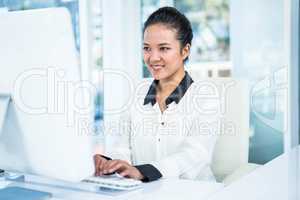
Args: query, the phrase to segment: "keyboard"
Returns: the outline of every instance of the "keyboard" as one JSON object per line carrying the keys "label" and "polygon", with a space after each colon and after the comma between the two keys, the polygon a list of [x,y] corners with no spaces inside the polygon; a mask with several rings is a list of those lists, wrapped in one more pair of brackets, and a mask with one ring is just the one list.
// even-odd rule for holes
{"label": "keyboard", "polygon": [[140,188],[142,182],[141,181],[129,178],[125,178],[116,173],[111,175],[93,176],[89,177],[83,180],[82,181],[82,182],[91,184],[97,186],[101,188],[105,188],[117,190],[132,190]]}

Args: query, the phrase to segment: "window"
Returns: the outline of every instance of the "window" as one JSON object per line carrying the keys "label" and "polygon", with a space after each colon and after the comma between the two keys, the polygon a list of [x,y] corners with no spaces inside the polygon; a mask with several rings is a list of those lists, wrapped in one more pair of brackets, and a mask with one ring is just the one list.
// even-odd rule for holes
{"label": "window", "polygon": [[103,129],[102,130],[103,116],[103,100],[104,102],[103,94],[104,96],[103,89],[103,68],[102,45],[103,41],[102,34],[102,0],[90,0],[88,5],[89,15],[89,20],[91,25],[90,29],[90,34],[91,42],[90,46],[91,52],[90,51],[91,57],[91,78],[92,83],[96,86],[95,103],[95,128],[96,134],[102,133]]}
{"label": "window", "polygon": [[183,13],[184,13],[191,22],[194,33],[194,37],[193,42],[191,53],[191,63],[212,62],[229,61],[230,57],[230,53],[229,22],[229,4],[228,0],[198,1],[186,1],[188,0],[183,1],[175,0],[174,2],[174,6]]}
{"label": "window", "polygon": [[279,1],[273,4],[258,0],[254,0],[245,4],[237,1],[231,1],[231,34],[234,36],[231,38],[232,44],[231,52],[234,67],[233,70],[235,78],[239,78],[248,80],[250,89],[250,127],[249,160],[250,163],[264,164],[275,158],[283,153],[285,143],[288,139],[287,129],[288,103],[288,88],[289,79],[287,66],[289,66],[285,59],[286,52],[285,47],[286,42],[284,20],[284,1]]}

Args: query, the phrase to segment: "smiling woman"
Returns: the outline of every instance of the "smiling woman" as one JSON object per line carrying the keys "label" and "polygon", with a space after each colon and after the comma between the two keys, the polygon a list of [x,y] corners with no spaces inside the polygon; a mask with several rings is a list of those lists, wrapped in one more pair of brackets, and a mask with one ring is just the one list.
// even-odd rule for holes
{"label": "smiling woman", "polygon": [[[142,0],[142,15],[143,21],[146,21],[147,17],[156,9],[162,6],[173,6],[186,16],[191,23],[193,31],[193,44],[190,53],[190,58],[187,66],[188,71],[190,69],[201,71],[208,76],[213,77],[219,76],[224,77],[230,76],[231,62],[231,55],[230,51],[231,47],[230,31],[230,1],[226,0],[201,1],[197,0],[146,0]],[[146,65],[143,66],[144,77],[151,77],[147,70]],[[209,69],[212,71],[208,72],[204,71],[204,69]],[[221,71],[219,75],[219,70]]]}
{"label": "smiling woman", "polygon": [[190,51],[191,44],[193,36],[191,25],[187,18],[175,9],[170,7],[164,7],[166,8],[159,9],[151,15],[145,23],[144,28],[144,61],[146,64],[148,69],[155,80],[159,80],[157,95],[158,102],[162,111],[167,107],[164,103],[166,99],[177,86],[185,75],[184,66],[184,62],[187,61]]}
{"label": "smiling woman", "polygon": [[177,76],[182,76],[179,78],[182,78],[184,74],[183,63],[182,61],[186,58],[189,52],[189,48],[190,44],[188,44],[182,51],[179,43],[176,38],[176,31],[169,28],[162,24],[157,24],[149,26],[145,31],[144,36],[144,60],[148,68],[152,75],[156,79],[164,79],[170,77],[170,75]]}
{"label": "smiling woman", "polygon": [[193,35],[190,23],[184,15],[174,8],[170,7],[162,7],[150,15],[144,25],[144,40],[143,45],[144,61],[154,80],[143,85],[143,89],[137,91],[132,105],[128,112],[119,122],[123,125],[118,131],[119,138],[113,146],[112,150],[106,152],[106,156],[98,154],[94,156],[96,169],[95,174],[99,175],[116,172],[123,176],[141,180],[146,182],[155,180],[161,177],[172,177],[202,180],[215,180],[210,168],[210,164],[217,134],[213,131],[204,133],[200,130],[197,124],[205,119],[206,122],[212,121],[216,121],[216,115],[207,116],[196,108],[196,104],[192,103],[194,94],[197,94],[197,87],[191,77],[184,69],[184,63],[188,58],[190,52],[191,42]]}

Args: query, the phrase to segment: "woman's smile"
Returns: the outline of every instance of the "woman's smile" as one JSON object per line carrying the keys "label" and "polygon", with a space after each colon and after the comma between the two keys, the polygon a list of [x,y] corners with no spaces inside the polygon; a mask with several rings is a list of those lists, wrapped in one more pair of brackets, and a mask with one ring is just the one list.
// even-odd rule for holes
{"label": "woman's smile", "polygon": [[156,64],[154,65],[150,65],[150,66],[153,70],[157,71],[165,67],[163,66],[165,65],[160,65]]}

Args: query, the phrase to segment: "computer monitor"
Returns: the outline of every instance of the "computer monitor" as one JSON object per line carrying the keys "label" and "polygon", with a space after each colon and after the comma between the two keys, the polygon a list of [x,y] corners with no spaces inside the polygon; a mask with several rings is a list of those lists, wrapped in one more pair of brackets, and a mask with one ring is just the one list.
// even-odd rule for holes
{"label": "computer monitor", "polygon": [[90,125],[92,114],[89,109],[90,103],[84,103],[82,98],[84,89],[80,81],[78,57],[71,25],[71,19],[67,10],[62,8],[45,9],[0,13],[0,94],[9,94],[11,98],[0,136],[0,169],[36,174],[69,181],[78,181],[91,175],[94,171],[92,155],[92,141]]}

